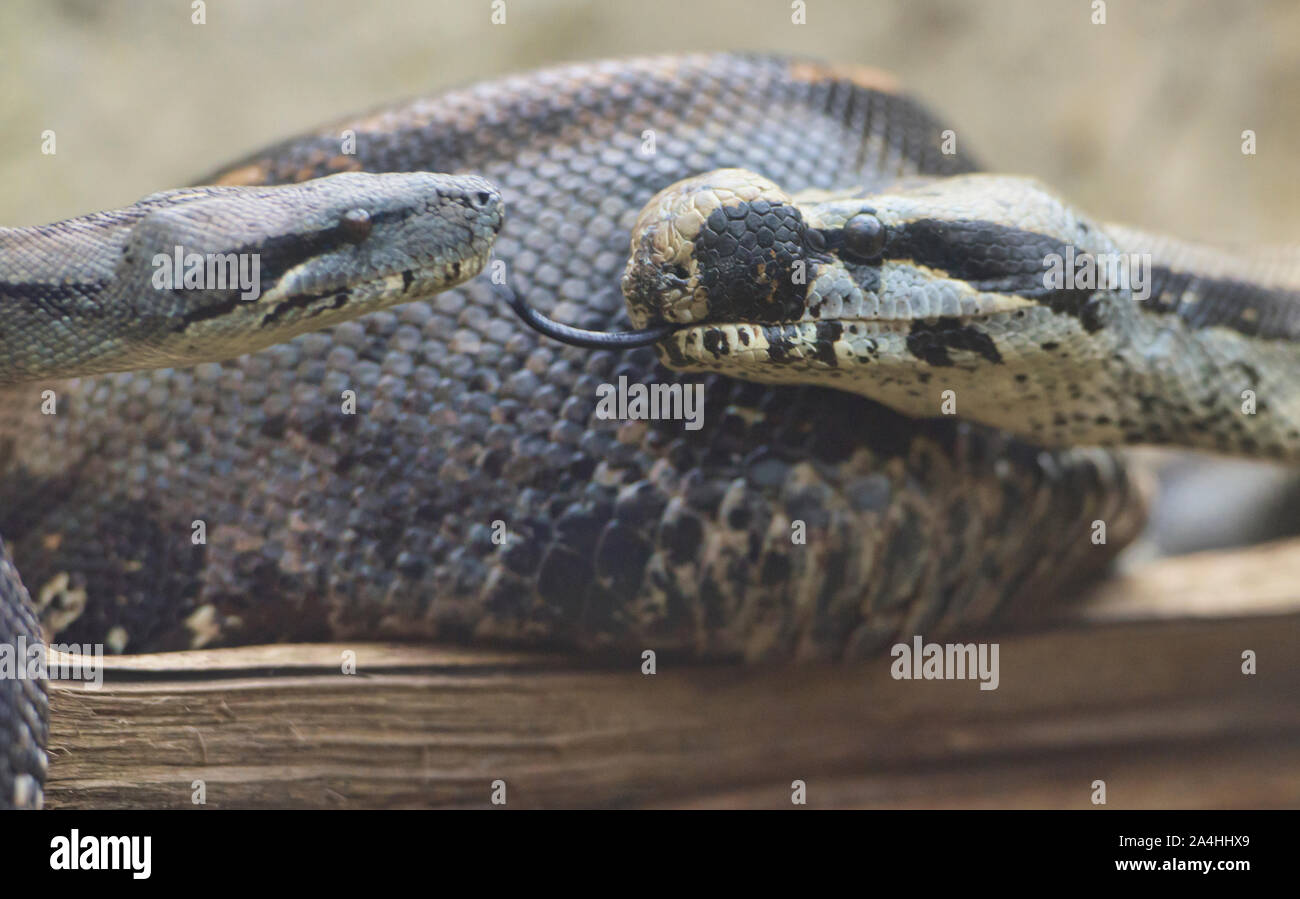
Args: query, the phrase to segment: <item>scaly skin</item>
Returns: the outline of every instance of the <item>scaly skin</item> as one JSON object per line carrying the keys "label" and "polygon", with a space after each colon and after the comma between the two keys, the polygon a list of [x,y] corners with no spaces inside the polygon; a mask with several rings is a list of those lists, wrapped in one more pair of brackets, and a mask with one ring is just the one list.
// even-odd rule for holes
{"label": "scaly skin", "polygon": [[[1081,450],[1048,453],[954,421],[917,423],[849,393],[672,375],[648,348],[617,354],[560,347],[525,329],[483,277],[461,288],[223,364],[98,378],[58,386],[59,415],[41,416],[36,389],[9,392],[0,403],[0,523],[48,628],[64,641],[100,641],[127,651],[289,640],[384,638],[503,641],[622,652],[652,649],[720,658],[862,657],[905,635],[966,632],[1006,606],[1056,603],[1085,573],[1100,570],[1139,528],[1141,497],[1109,453]],[[497,81],[359,118],[272,148],[224,171],[216,183],[274,183],[347,170],[476,172],[501,186],[509,216],[494,252],[528,302],[562,320],[600,329],[627,325],[619,282],[636,213],[660,189],[691,174],[733,164],[760,170],[792,189],[879,185],[911,173],[954,174],[971,169],[970,159],[938,152],[940,125],[872,72],[766,58],[719,55],[582,64]],[[597,386],[623,376],[631,382],[680,381],[705,384],[704,428],[686,431],[680,421],[624,422],[596,418]],[[356,131],[356,156],[337,154],[340,132]],[[357,414],[340,414],[340,393],[356,390]],[[1107,522],[1108,543],[1091,543],[1092,521]],[[206,522],[207,543],[192,544],[193,521]],[[806,530],[806,544],[791,543],[796,522]]]}
{"label": "scaly skin", "polygon": [[[428,295],[465,281],[483,269],[503,217],[496,189],[481,178],[427,173],[340,174],[299,184],[269,187],[208,187],[161,192],[128,207],[42,226],[0,230],[0,385],[223,360],[288,340],[302,333]],[[160,263],[177,261],[171,279],[160,278]]]}
{"label": "scaly skin", "polygon": [[[961,416],[1047,447],[1161,444],[1269,459],[1300,461],[1300,393],[1293,384],[1300,365],[1300,267],[1281,249],[1268,261],[1205,247],[1179,246],[1119,226],[1100,226],[1031,178],[978,174],[921,179],[882,190],[793,196],[759,173],[728,169],[690,177],[655,196],[637,220],[623,286],[635,325],[684,324],[657,345],[663,361],[676,370],[719,373],[763,382],[816,384],[857,392],[913,417],[936,416],[947,395]],[[1094,266],[1092,276],[1076,268],[1085,258]]]}

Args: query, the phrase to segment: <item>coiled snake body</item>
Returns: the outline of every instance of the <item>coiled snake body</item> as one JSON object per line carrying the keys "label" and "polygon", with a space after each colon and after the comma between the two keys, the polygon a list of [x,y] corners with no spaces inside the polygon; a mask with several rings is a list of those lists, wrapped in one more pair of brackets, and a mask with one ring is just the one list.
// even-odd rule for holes
{"label": "coiled snake body", "polygon": [[[1141,527],[1142,496],[1108,450],[1038,447],[1072,440],[1070,424],[1023,430],[1037,442],[954,420],[915,420],[849,392],[812,386],[752,384],[717,375],[676,375],[658,364],[655,348],[591,352],[549,342],[519,325],[487,277],[420,302],[394,307],[227,362],[15,387],[0,395],[0,524],[50,638],[132,651],[325,638],[477,639],[616,651],[652,649],[710,656],[829,658],[865,656],[903,636],[952,634],[1009,607],[1044,605],[1109,560]],[[361,117],[275,147],[215,176],[217,186],[298,182],[343,171],[476,173],[500,187],[508,214],[494,251],[522,299],[556,318],[595,330],[628,326],[620,282],[641,208],[666,186],[720,167],[752,169],[786,190],[878,192],[915,176],[957,176],[974,169],[967,157],[939,152],[941,125],[871,71],[752,56],[709,55],[575,65],[498,81]],[[672,366],[723,371],[802,358],[839,370],[866,345],[849,346],[787,303],[753,315],[755,294],[701,291],[692,317],[675,318],[677,290],[716,265],[654,256],[652,217],[679,212],[659,204],[641,224],[627,283],[636,321],[705,322],[672,335],[658,349]],[[0,803],[39,802],[43,698],[26,682],[0,682]],[[924,414],[938,414],[939,374],[969,370],[989,345],[959,318],[961,296],[902,326],[904,349],[933,368]],[[625,381],[704,383],[705,413],[700,431],[676,421],[607,420],[596,414],[598,386]],[[819,291],[836,279],[847,222],[822,209],[810,261]],[[34,631],[13,568],[0,575],[0,642]],[[1027,284],[986,269],[945,273],[1008,299]],[[1156,299],[1173,311],[1198,282],[1178,257]],[[734,368],[738,321],[768,342],[763,356]],[[1160,433],[1117,423],[1112,439],[1181,439],[1182,425],[1165,423]],[[1279,416],[1251,433],[1262,450],[1295,437]],[[750,288],[773,284],[766,257],[731,273]],[[879,398],[894,405],[925,382],[914,365],[905,389]],[[1071,320],[1106,326],[1078,297]],[[58,414],[41,415],[41,388],[56,390]],[[943,251],[917,242],[893,263]],[[345,128],[356,133],[356,155],[337,152]],[[846,278],[880,261],[850,255]],[[864,302],[845,281],[832,303]],[[1088,539],[1096,520],[1108,526],[1103,545]],[[957,402],[981,407],[964,381]],[[355,415],[340,410],[345,391],[355,395]]]}

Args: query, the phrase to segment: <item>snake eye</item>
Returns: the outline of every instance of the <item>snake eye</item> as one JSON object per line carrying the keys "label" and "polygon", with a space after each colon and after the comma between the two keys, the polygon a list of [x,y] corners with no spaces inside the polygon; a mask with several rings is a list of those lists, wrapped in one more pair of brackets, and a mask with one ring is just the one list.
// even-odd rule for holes
{"label": "snake eye", "polygon": [[863,213],[856,215],[847,222],[842,230],[843,248],[848,254],[865,260],[879,257],[884,247],[886,232],[884,225],[873,215]]}
{"label": "snake eye", "polygon": [[339,226],[345,239],[353,243],[358,243],[368,237],[371,232],[373,225],[370,215],[366,210],[358,208],[349,211],[341,218]]}

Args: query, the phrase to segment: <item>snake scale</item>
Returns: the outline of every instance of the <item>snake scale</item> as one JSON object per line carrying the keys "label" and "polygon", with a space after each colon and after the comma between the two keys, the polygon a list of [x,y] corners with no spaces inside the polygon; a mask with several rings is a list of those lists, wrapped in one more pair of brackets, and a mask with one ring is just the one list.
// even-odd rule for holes
{"label": "snake scale", "polygon": [[[753,55],[709,54],[572,65],[494,81],[357,117],[272,147],[214,175],[202,191],[329,179],[335,173],[465,173],[498,185],[507,212],[493,251],[521,300],[561,321],[600,331],[656,322],[687,325],[655,347],[588,351],[545,340],[513,318],[493,280],[483,276],[430,298],[335,324],[332,285],[311,293],[301,326],[334,325],[229,361],[11,386],[0,393],[0,529],[32,595],[30,605],[12,564],[0,568],[0,641],[35,636],[38,616],[49,638],[140,651],[294,640],[400,638],[552,645],[597,652],[657,651],[720,659],[861,658],[905,636],[962,633],[999,613],[1048,605],[1108,562],[1142,527],[1143,491],[1111,451],[1067,443],[1165,441],[1289,457],[1296,439],[1284,400],[1265,391],[1249,431],[1187,425],[1193,399],[1149,380],[1106,377],[1085,391],[1089,370],[1041,354],[1101,346],[1112,361],[1130,351],[1106,342],[1121,331],[1188,346],[1222,333],[1246,350],[1294,337],[1285,278],[1249,282],[1250,264],[1123,230],[1166,261],[1149,310],[1170,326],[1136,325],[1114,296],[1028,296],[1024,265],[1050,235],[1022,229],[1017,259],[986,248],[991,226],[1019,210],[971,187],[957,214],[935,205],[934,185],[971,185],[972,159],[939,149],[943,125],[872,70]],[[30,681],[0,681],[0,804],[38,805],[43,772],[44,692]],[[673,420],[611,420],[596,415],[598,387],[621,382],[702,384],[706,411],[698,431]],[[913,269],[950,284],[874,331],[865,323],[863,286]],[[1245,382],[1276,386],[1280,363],[1270,354],[1257,370],[1234,356],[1200,396],[1217,411]],[[1013,354],[1008,334],[965,319],[973,307],[1064,335]],[[1033,391],[994,373],[984,402],[978,372],[1009,361],[1006,371],[1052,371],[1037,399],[1064,416],[1013,411]],[[957,393],[994,426],[899,414],[937,415],[941,380],[971,374]],[[171,343],[134,367],[225,356],[230,348]],[[888,361],[887,389],[835,382],[855,365]],[[1139,395],[1104,424],[1086,405],[1118,385]],[[783,266],[799,257],[810,266],[809,287],[792,302]],[[56,393],[58,414],[41,414],[42,389]],[[5,328],[21,299],[1,291]],[[434,258],[482,249],[442,242]],[[1106,522],[1107,542],[1089,540],[1094,521]],[[343,133],[355,134],[356,154],[339,153]],[[355,415],[340,412],[345,391],[356,394]],[[429,281],[428,293],[474,273]],[[721,168],[762,173],[703,176]]]}

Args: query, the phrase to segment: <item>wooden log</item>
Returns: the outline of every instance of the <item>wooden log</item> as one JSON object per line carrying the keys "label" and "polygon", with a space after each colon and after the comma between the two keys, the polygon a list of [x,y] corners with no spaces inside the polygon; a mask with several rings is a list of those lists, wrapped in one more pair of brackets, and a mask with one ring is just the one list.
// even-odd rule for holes
{"label": "wooden log", "polygon": [[[808,806],[939,807],[1091,807],[1095,780],[1105,781],[1108,807],[1300,806],[1300,540],[1249,549],[1164,560],[1104,583],[1085,601],[1046,621],[989,636],[1001,647],[999,688],[981,691],[974,680],[895,680],[889,656],[855,665],[743,667],[659,664],[658,674],[642,675],[640,656],[600,669],[559,655],[386,644],[285,645],[106,658],[103,689],[54,683],[48,807],[191,807],[200,781],[207,807],[379,807],[490,806],[496,780],[504,782],[507,807],[608,806],[791,807],[792,782],[804,781]],[[1257,674],[1241,671],[1246,650],[1257,657]],[[356,674],[342,673],[345,653],[355,653]]]}

